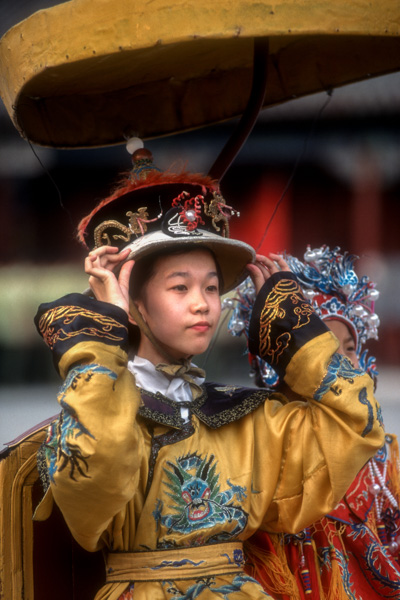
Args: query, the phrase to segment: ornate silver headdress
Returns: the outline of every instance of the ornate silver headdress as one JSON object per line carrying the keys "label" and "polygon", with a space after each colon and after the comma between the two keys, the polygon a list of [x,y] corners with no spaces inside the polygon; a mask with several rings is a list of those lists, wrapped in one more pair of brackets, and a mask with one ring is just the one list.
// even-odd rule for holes
{"label": "ornate silver headdress", "polygon": [[[341,320],[346,323],[354,338],[360,366],[374,377],[378,374],[374,356],[367,357],[368,350],[361,351],[367,339],[378,339],[379,318],[375,311],[375,302],[380,295],[374,283],[366,276],[359,278],[352,267],[357,257],[346,252],[340,254],[340,248],[336,247],[332,250],[326,245],[312,250],[309,245],[304,255],[304,263],[292,255],[286,255],[285,259],[291,270],[297,277],[305,295],[322,319],[333,318]],[[236,289],[234,297],[226,301],[233,312],[227,328],[234,335],[247,335],[255,296],[254,285],[249,277]],[[278,385],[280,379],[271,367],[256,357],[249,355],[249,359],[253,372],[262,379],[265,386],[272,387]]]}

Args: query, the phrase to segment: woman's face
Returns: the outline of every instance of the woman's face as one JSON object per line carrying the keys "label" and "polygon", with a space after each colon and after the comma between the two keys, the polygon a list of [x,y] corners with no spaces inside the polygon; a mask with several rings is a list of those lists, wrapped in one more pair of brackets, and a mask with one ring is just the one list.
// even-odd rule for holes
{"label": "woman's face", "polygon": [[[206,250],[196,250],[189,253],[159,257],[154,266],[154,273],[145,285],[139,298],[136,303],[139,310],[153,334],[173,359],[187,358],[205,351],[208,347],[218,324],[221,310],[218,275],[216,265],[212,254]],[[154,363],[165,362],[165,358],[152,344],[145,335],[141,335],[138,351],[138,355]]]}
{"label": "woman's face", "polygon": [[332,331],[339,341],[339,347],[338,352],[348,357],[351,362],[355,368],[359,368],[359,364],[356,352],[356,347],[354,339],[352,335],[348,326],[342,321],[334,319],[325,319],[325,321],[330,330]]}

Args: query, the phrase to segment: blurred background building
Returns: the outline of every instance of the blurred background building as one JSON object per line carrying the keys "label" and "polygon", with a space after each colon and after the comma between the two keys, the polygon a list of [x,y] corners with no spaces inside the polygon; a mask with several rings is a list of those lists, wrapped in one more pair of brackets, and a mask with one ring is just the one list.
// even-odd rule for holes
{"label": "blurred background building", "polygon": [[[370,351],[376,356],[380,374],[378,392],[388,430],[400,433],[397,398],[400,387],[400,201],[400,72],[334,90],[332,95],[318,94],[265,110],[244,147],[223,180],[222,190],[229,203],[241,212],[241,218],[231,224],[232,235],[242,238],[264,252],[285,250],[301,257],[308,243],[312,248],[325,244],[339,247],[360,256],[355,268],[359,274],[367,274],[375,281],[381,294],[376,308],[381,320],[379,340],[370,342]],[[130,158],[123,146],[88,150],[60,150],[31,146],[19,137],[2,103],[0,109],[0,240],[0,446],[42,419],[58,412],[55,397],[59,383],[49,352],[35,331],[33,320],[38,304],[87,287],[83,266],[84,250],[75,239],[75,226],[114,185],[120,172],[130,169]],[[234,121],[216,126],[147,143],[159,167],[184,166],[191,170],[207,172],[232,131]],[[229,337],[223,326],[211,355],[200,360],[206,367],[210,379],[250,384],[244,339]],[[36,10],[57,4],[54,0],[15,0],[11,3],[1,0],[0,35]],[[279,205],[264,240],[265,229],[279,201]]]}

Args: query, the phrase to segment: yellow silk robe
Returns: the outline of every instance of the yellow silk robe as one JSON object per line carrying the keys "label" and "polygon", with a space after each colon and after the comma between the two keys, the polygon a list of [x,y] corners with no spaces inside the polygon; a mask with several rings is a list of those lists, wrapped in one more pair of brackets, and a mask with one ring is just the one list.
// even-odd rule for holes
{"label": "yellow silk robe", "polygon": [[[286,371],[285,382],[308,402],[289,402],[281,395],[266,396],[265,391],[214,385],[205,388],[203,396],[192,405],[190,423],[182,423],[173,401],[139,392],[127,367],[127,322],[121,309],[74,294],[43,306],[37,318],[37,327],[52,350],[60,373],[65,380],[59,396],[62,410],[60,420],[53,425],[42,453],[50,487],[36,517],[44,519],[51,497],[58,504],[74,538],[90,552],[103,547],[112,554],[106,571],[111,580],[97,593],[96,600],[117,600],[134,580],[129,597],[135,600],[154,599],[244,600],[268,597],[256,582],[243,574],[240,546],[231,543],[243,541],[260,528],[272,532],[298,532],[335,507],[362,466],[382,446],[384,438],[379,409],[373,395],[373,383],[369,376],[352,368],[349,362],[336,354],[337,340],[308,308],[299,315],[298,306],[306,308],[299,290],[280,295],[279,288],[285,281],[281,275],[265,286],[258,304],[259,341]],[[126,552],[140,552],[136,571],[115,572],[113,557],[130,558]],[[290,340],[282,354],[282,332],[290,330]],[[271,313],[271,299],[276,304],[277,293],[281,311]]]}

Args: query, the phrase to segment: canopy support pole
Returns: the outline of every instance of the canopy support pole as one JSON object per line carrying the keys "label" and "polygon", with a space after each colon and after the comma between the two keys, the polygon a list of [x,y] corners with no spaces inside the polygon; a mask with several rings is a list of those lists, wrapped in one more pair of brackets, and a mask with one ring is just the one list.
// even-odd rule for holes
{"label": "canopy support pole", "polygon": [[254,126],[264,101],[267,83],[269,39],[266,37],[254,39],[253,76],[252,86],[248,102],[245,110],[242,115],[238,124],[217,158],[211,167],[208,174],[215,179],[220,181],[246,141]]}

